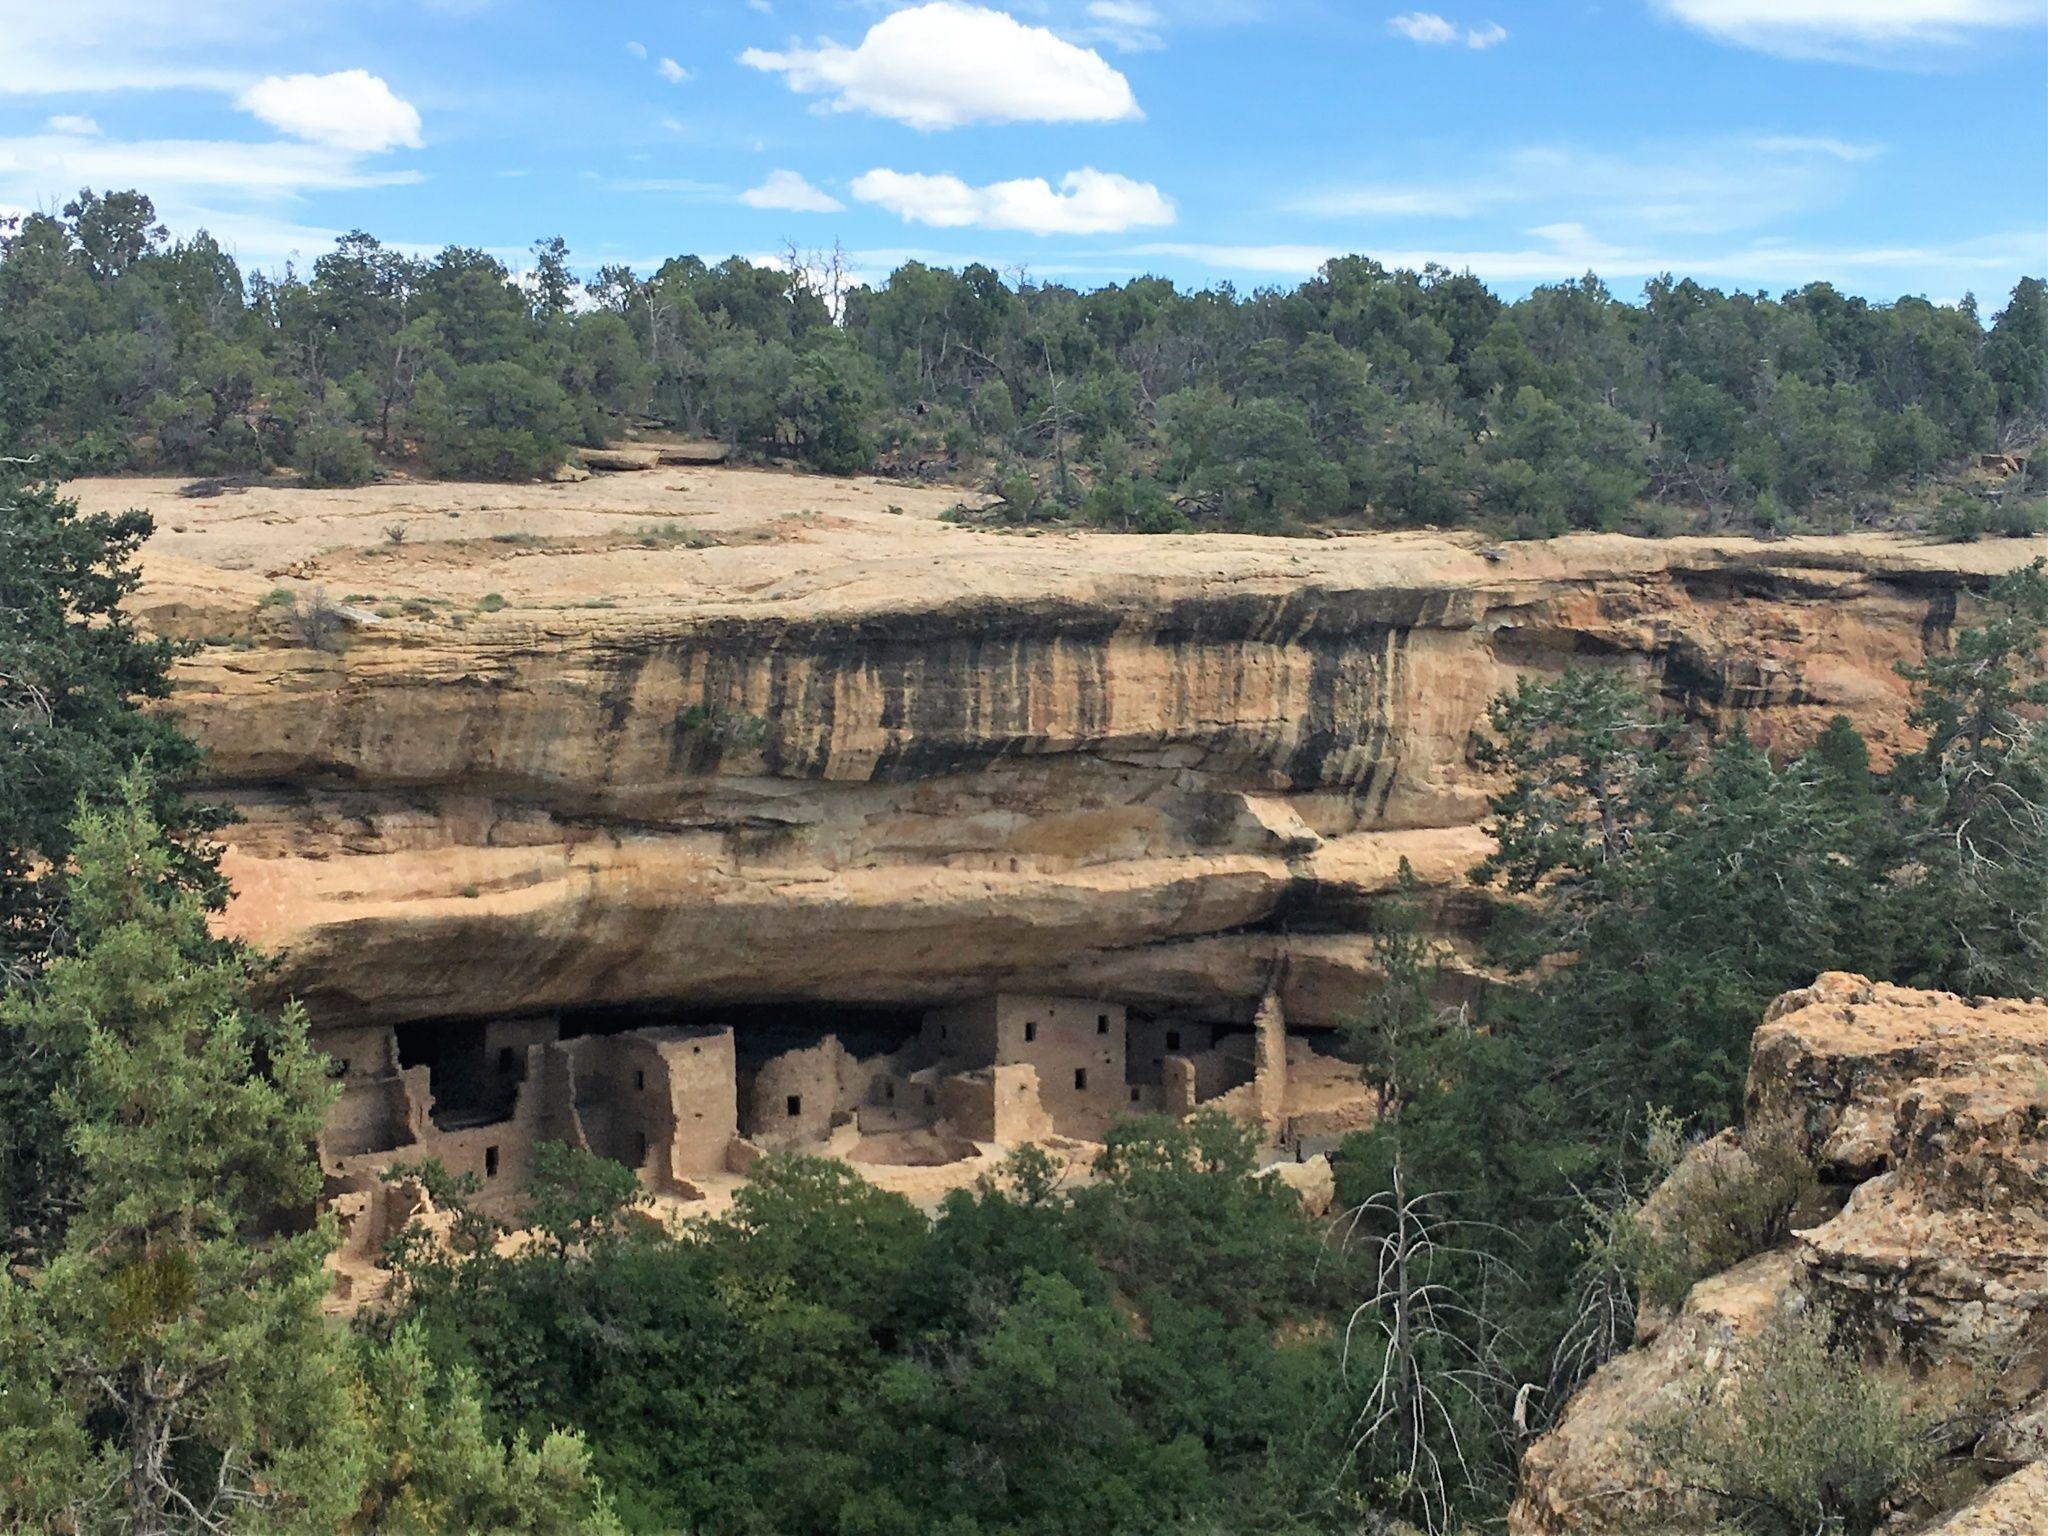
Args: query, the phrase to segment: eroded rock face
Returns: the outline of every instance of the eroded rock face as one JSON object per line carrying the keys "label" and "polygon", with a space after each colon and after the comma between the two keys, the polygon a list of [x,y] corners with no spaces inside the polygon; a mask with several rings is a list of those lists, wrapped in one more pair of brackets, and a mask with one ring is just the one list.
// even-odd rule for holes
{"label": "eroded rock face", "polygon": [[[2027,543],[1921,546],[1882,540],[1648,541],[1586,535],[1480,558],[1476,540],[1402,534],[1313,541],[980,534],[933,521],[941,493],[737,471],[667,470],[547,487],[382,486],[356,493],[251,492],[210,503],[178,501],[164,482],[86,482],[87,507],[151,504],[161,522],[136,608],[160,630],[212,641],[179,668],[175,709],[212,752],[216,789],[245,815],[232,833],[233,929],[281,956],[277,978],[324,1026],[651,1000],[706,1004],[786,998],[928,1006],[1002,988],[1116,997],[1141,1008],[1246,1024],[1276,974],[1291,1026],[1335,1023],[1371,978],[1363,926],[1405,856],[1439,893],[1441,929],[1468,935],[1485,917],[1461,878],[1482,853],[1483,782],[1470,751],[1488,699],[1518,674],[1589,659],[1631,671],[1681,709],[1792,743],[1846,711],[1884,755],[1906,739],[1905,687],[1893,669],[1945,630],[1972,587],[2034,553]],[[345,640],[332,652],[297,644],[288,605],[318,587],[347,608]]]}
{"label": "eroded rock face", "polygon": [[[1974,1461],[1981,1480],[2001,1479],[2048,1453],[2042,1408],[2048,1403],[2048,1003],[1974,999],[1876,984],[1856,976],[1830,974],[1774,1003],[1754,1043],[1744,1138],[1793,1136],[1846,1201],[1836,1214],[1776,1249],[1702,1282],[1651,1341],[1610,1363],[1580,1391],[1558,1425],[1528,1452],[1509,1529],[1524,1536],[1684,1526],[1704,1512],[1672,1489],[1638,1433],[1673,1384],[1697,1371],[1719,1372],[1776,1317],[1822,1305],[1906,1400],[1945,1407],[1967,1402],[1979,1428],[1964,1431],[1953,1451]],[[2001,1487],[1945,1531],[2035,1530],[1997,1523],[2028,1503]]]}

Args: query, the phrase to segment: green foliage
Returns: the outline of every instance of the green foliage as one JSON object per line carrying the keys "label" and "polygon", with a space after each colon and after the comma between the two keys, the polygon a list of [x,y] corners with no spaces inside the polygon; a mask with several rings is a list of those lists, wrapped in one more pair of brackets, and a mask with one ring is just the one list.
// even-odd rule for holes
{"label": "green foliage", "polygon": [[[0,995],[0,1017],[24,1050],[63,1064],[50,1095],[60,1134],[75,1149],[82,1176],[61,1242],[0,1274],[0,1525],[102,1536],[139,1532],[532,1532],[539,1536],[602,1536],[617,1529],[596,1489],[581,1442],[564,1433],[503,1446],[487,1436],[473,1387],[428,1359],[416,1332],[352,1341],[322,1315],[332,1228],[302,1219],[322,1185],[311,1147],[335,1090],[296,1007],[273,1019],[248,1006],[253,957],[210,937],[201,901],[180,881],[175,853],[150,815],[148,786],[131,777],[106,810],[80,813],[64,916],[76,942],[29,986]],[[584,1204],[557,1198],[558,1231],[580,1237]],[[550,1165],[575,1191],[580,1168]]]}
{"label": "green foliage", "polygon": [[1816,283],[1774,299],[1659,278],[1631,305],[1590,276],[1505,303],[1468,275],[1388,270],[1361,256],[1339,257],[1297,289],[1183,291],[1152,277],[1087,292],[908,262],[877,287],[848,287],[830,255],[788,267],[677,256],[648,276],[613,265],[584,280],[594,306],[575,306],[572,255],[560,239],[540,240],[525,284],[488,253],[458,246],[421,260],[351,231],[301,275],[248,277],[206,233],[172,244],[145,196],[83,193],[60,216],[22,216],[0,244],[0,443],[61,455],[69,465],[160,464],[209,475],[297,463],[314,483],[345,483],[363,470],[346,425],[384,458],[420,457],[431,472],[516,479],[547,472],[567,443],[600,443],[641,412],[755,455],[840,474],[907,460],[975,482],[994,466],[1014,466],[1047,492],[1043,514],[1150,532],[1194,525],[1267,532],[1338,517],[1383,525],[1476,524],[1524,536],[1595,527],[1658,531],[1736,516],[1763,528],[1859,517],[1991,446],[2023,446],[2048,429],[2048,304],[2040,278],[2023,279],[1987,330],[1971,304],[1869,303]]}
{"label": "green foliage", "polygon": [[[148,781],[152,815],[183,832],[202,832],[219,820],[187,804],[171,786],[198,762],[198,750],[160,713],[143,713],[137,706],[166,696],[173,646],[143,639],[119,603],[136,585],[135,552],[152,528],[146,513],[84,516],[52,486],[23,479],[16,469],[0,464],[0,986],[32,978],[48,956],[67,889],[77,807],[114,801],[131,763],[146,760],[160,777]],[[0,1017],[0,1237],[0,1247],[13,1256],[52,1240],[76,1194],[77,1161],[53,1115],[51,1095],[75,1061],[58,1050],[32,1048]],[[196,840],[179,844],[172,858],[177,877],[189,889],[214,894],[218,884],[208,849]]]}
{"label": "green foliage", "polygon": [[1969,542],[1984,538],[2029,538],[2048,533],[2048,497],[1989,500],[1956,491],[1944,496],[1929,517],[1929,530],[1938,538],[1952,542]]}
{"label": "green foliage", "polygon": [[[1673,1163],[1659,1158],[1653,1141],[1652,1164],[1665,1168],[1665,1177],[1646,1204],[1635,1209],[1616,1232],[1642,1299],[1666,1310],[1678,1307],[1694,1285],[1776,1245],[1789,1234],[1792,1215],[1819,1193],[1815,1171],[1797,1149],[1774,1137],[1753,1135],[1740,1142],[1720,1137],[1692,1146]],[[1670,1143],[1672,1126],[1665,1126],[1665,1140]]]}
{"label": "green foliage", "polygon": [[536,479],[561,465],[576,427],[568,396],[553,381],[511,361],[497,361],[459,366],[445,384],[433,375],[419,385],[416,406],[423,454],[434,473],[451,477],[514,480]]}
{"label": "green foliage", "polygon": [[[1994,583],[1972,622],[1908,673],[1926,746],[1879,775],[1855,730],[1838,718],[1802,756],[1776,763],[1739,733],[1712,742],[1683,731],[1622,678],[1570,669],[1550,681],[1525,680],[1495,702],[1484,760],[1502,775],[1489,826],[1498,848],[1473,874],[1505,899],[1487,936],[1487,957],[1517,979],[1486,998],[1481,1029],[1437,1034],[1396,1113],[1344,1145],[1339,1196],[1354,1204],[1388,1188],[1397,1167],[1419,1188],[1446,1192],[1446,1213],[1493,1234],[1473,1246],[1514,1266],[1520,1280],[1496,1291],[1497,1314],[1520,1342],[1512,1373],[1546,1386],[1553,1406],[1630,1336],[1637,1298],[1672,1306],[1693,1283],[1781,1239],[1813,1176],[1790,1147],[1707,1141],[1646,1204],[1635,1193],[1676,1163],[1670,1117],[1712,1132],[1738,1113],[1751,1035],[1769,999],[1831,968],[1964,991],[2033,995],[2048,987],[2048,770],[2048,566],[2036,563]],[[1415,987],[1396,985],[1382,1006],[1411,1018]]]}
{"label": "green foliage", "polygon": [[301,473],[304,484],[314,488],[346,488],[369,484],[375,477],[375,460],[370,448],[359,433],[340,425],[319,424],[303,429],[297,435],[292,463]]}
{"label": "green foliage", "polygon": [[1449,958],[1446,947],[1424,935],[1421,882],[1405,857],[1399,862],[1395,892],[1377,904],[1370,923],[1374,961],[1382,979],[1369,998],[1362,1013],[1341,1025],[1346,1056],[1362,1064],[1366,1077],[1376,1088],[1380,1117],[1396,1116],[1429,1072],[1450,1019],[1440,1000]]}
{"label": "green foliage", "polygon": [[1732,1353],[1732,1365],[1682,1384],[1682,1401],[1641,1425],[1663,1464],[1671,1468],[1682,1485],[1705,1496],[1747,1536],[1802,1536],[1820,1530],[1867,1536],[1885,1524],[1891,1500],[1932,1465],[1937,1447],[1927,1425],[1901,1407],[1896,1387],[1870,1370],[1853,1346],[1832,1341],[1829,1315],[1817,1309],[1799,1317],[1774,1321],[1760,1340]]}
{"label": "green foliage", "polygon": [[[407,1331],[448,1371],[473,1371],[489,1402],[488,1435],[540,1435],[564,1422],[579,1429],[628,1529],[746,1533],[806,1529],[1032,1536],[1314,1528],[1342,1458],[1341,1422],[1313,1406],[1332,1399],[1336,1359],[1308,1322],[1340,1292],[1313,1281],[1318,1242],[1290,1195],[1252,1177],[1246,1133],[1223,1122],[1191,1129],[1151,1126],[1125,1139],[1082,1205],[1045,1152],[1020,1151],[999,1176],[948,1197],[935,1223],[835,1161],[777,1156],[759,1164],[728,1215],[668,1234],[602,1209],[631,1184],[569,1153],[543,1153],[535,1188],[555,1235],[510,1257],[495,1252],[489,1227],[461,1222],[460,1259],[425,1242],[398,1245]],[[463,1189],[429,1168],[438,1206],[462,1210]]]}
{"label": "green foliage", "polygon": [[54,1471],[51,1482],[6,1513],[17,1520],[48,1500],[84,1529],[167,1530],[174,1511],[272,1510],[271,1518],[337,1526],[351,1499],[346,1372],[320,1315],[328,1234],[258,1235],[317,1194],[320,1173],[307,1152],[333,1091],[297,1011],[269,1020],[243,1007],[249,963],[207,936],[204,909],[177,881],[174,862],[147,810],[145,786],[131,782],[114,810],[80,816],[67,914],[79,946],[47,967],[34,993],[10,995],[0,1009],[25,1047],[77,1064],[53,1096],[85,1178],[62,1245],[23,1280],[5,1279],[4,1315],[15,1337],[9,1367],[52,1413],[25,1450]]}
{"label": "green foliage", "polygon": [[339,1530],[349,1536],[443,1536],[455,1532],[526,1533],[530,1536],[611,1536],[621,1530],[606,1501],[596,1494],[587,1451],[577,1436],[552,1430],[536,1446],[517,1436],[508,1446],[490,1438],[473,1379],[435,1364],[418,1326],[402,1326],[386,1342],[362,1335],[354,1340],[357,1414],[363,1426],[365,1495]]}
{"label": "green foliage", "polygon": [[1951,647],[1902,672],[1916,687],[1913,723],[1928,734],[1923,749],[1900,765],[1893,778],[1903,800],[1901,887],[1904,975],[1968,991],[2027,997],[2048,990],[2048,717],[2048,561],[2038,560],[1997,581],[1988,597],[1986,622],[1959,631]]}

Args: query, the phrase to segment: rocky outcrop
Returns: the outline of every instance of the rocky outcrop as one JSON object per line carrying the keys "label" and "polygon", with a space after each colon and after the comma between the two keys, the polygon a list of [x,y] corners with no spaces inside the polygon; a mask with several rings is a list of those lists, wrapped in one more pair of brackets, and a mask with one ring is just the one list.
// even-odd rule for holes
{"label": "rocky outcrop", "polygon": [[2027,1507],[2048,1450],[2048,1003],[1962,999],[1831,974],[1775,1003],[1754,1043],[1744,1138],[1777,1145],[1790,1138],[1833,1189],[1840,1209],[1779,1247],[1698,1284],[1675,1317],[1595,1376],[1526,1457],[1510,1530],[1520,1533],[1613,1532],[1697,1523],[1705,1511],[1671,1487],[1640,1434],[1680,1380],[1723,1373],[1774,1320],[1824,1306],[1843,1337],[1889,1378],[1902,1400],[1937,1409],[1966,1408],[1950,1446],[1956,1469],[1947,1486],[2006,1480],[1941,1531],[2036,1530],[2040,1525],[2001,1525]]}
{"label": "rocky outcrop", "polygon": [[[175,709],[212,752],[212,784],[243,816],[231,834],[232,928],[278,954],[277,986],[305,999],[318,1023],[361,1023],[650,1000],[710,1005],[784,998],[931,1006],[1000,987],[1099,996],[1244,1026],[1284,959],[1279,1005],[1294,1028],[1336,1022],[1372,977],[1362,927],[1405,856],[1439,893],[1439,928],[1469,935],[1485,918],[1461,877],[1482,852],[1483,779],[1470,751],[1488,699],[1517,675],[1583,659],[1630,670],[1681,710],[1794,743],[1840,711],[1856,717],[1882,755],[1906,740],[1904,685],[1893,670],[1945,631],[1972,588],[2033,552],[2022,542],[1930,547],[1889,540],[1641,540],[1589,535],[1480,554],[1476,540],[1407,535],[1294,540],[988,534],[933,520],[949,496],[889,485],[674,467],[546,487],[383,486],[345,494],[260,490],[194,503],[153,482],[85,482],[87,506],[153,505],[162,523],[135,606],[155,628],[208,642],[178,669]],[[289,616],[317,587],[347,608],[342,640],[308,650]]]}

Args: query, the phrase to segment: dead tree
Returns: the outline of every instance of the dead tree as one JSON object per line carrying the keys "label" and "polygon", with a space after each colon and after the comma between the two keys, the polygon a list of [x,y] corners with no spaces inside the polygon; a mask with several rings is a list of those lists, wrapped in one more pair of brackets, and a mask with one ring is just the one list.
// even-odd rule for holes
{"label": "dead tree", "polygon": [[1457,1495],[1475,1490],[1482,1446],[1468,1445],[1464,1428],[1474,1418],[1497,1436],[1505,1432],[1503,1404],[1515,1395],[1515,1383],[1498,1361],[1503,1332],[1489,1317],[1482,1298],[1469,1297],[1448,1271],[1468,1265],[1484,1288],[1506,1275],[1500,1259],[1458,1239],[1477,1225],[1442,1214],[1437,1193],[1409,1193],[1401,1160],[1395,1158],[1391,1187],[1356,1206],[1333,1229],[1343,1246],[1363,1246],[1373,1262],[1373,1293],[1354,1308],[1343,1335],[1342,1368],[1345,1385],[1359,1395],[1350,1423],[1347,1466],[1366,1460],[1379,1461],[1431,1536],[1451,1530]]}

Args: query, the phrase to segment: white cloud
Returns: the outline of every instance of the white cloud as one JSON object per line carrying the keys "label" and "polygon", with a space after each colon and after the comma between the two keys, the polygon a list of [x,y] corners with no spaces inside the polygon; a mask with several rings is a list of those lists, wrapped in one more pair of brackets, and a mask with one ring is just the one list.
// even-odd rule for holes
{"label": "white cloud", "polygon": [[124,141],[66,135],[43,135],[0,140],[0,196],[20,192],[30,200],[68,193],[83,185],[140,187],[161,202],[173,202],[181,194],[200,189],[255,198],[289,196],[305,191],[365,188],[418,182],[419,173],[406,170],[366,172],[358,155],[326,145],[216,140],[162,140]]}
{"label": "white cloud", "polygon": [[739,199],[743,204],[757,209],[828,213],[843,211],[843,204],[811,183],[799,173],[783,168],[771,172],[761,185],[742,192]]}
{"label": "white cloud", "polygon": [[1761,241],[1734,247],[1618,245],[1605,242],[1579,223],[1559,223],[1528,230],[1536,244],[1486,249],[1447,246],[1395,249],[1350,245],[1238,245],[1195,243],[1163,243],[1135,246],[1119,254],[1129,257],[1173,257],[1224,270],[1305,277],[1334,256],[1358,252],[1389,267],[1416,270],[1434,264],[1507,285],[1570,280],[1592,269],[1606,279],[1649,278],[1668,271],[1735,284],[1795,284],[1830,276],[1866,275],[1875,282],[1910,282],[1920,273],[1939,271],[1957,289],[2010,282],[2033,264],[2048,235],[2048,228],[1937,245],[1829,247]]}
{"label": "white cloud", "polygon": [[96,120],[89,116],[64,114],[47,118],[44,127],[47,133],[78,137],[97,137],[102,130]]}
{"label": "white cloud", "polygon": [[2037,24],[2048,18],[2045,0],[1655,0],[1660,9],[1677,20],[1723,42],[1790,57],[1912,63],[1915,49],[1958,46],[1981,32]]}
{"label": "white cloud", "polygon": [[301,7],[254,8],[228,0],[181,0],[174,6],[159,0],[0,0],[0,93],[41,94],[177,88],[234,91],[257,74],[242,63],[254,48],[275,42],[277,33],[305,26]]}
{"label": "white cloud", "polygon": [[625,45],[626,51],[637,60],[645,60],[648,56],[648,51],[644,44],[638,41],[628,41]]}
{"label": "white cloud", "polygon": [[772,0],[746,0],[747,8],[760,14],[767,15],[773,15]]}
{"label": "white cloud", "polygon": [[[729,195],[731,189],[723,184],[684,178],[630,178],[609,180],[606,185],[611,191],[670,194],[691,198],[709,198]],[[596,172],[584,172],[587,177],[596,179]]]}
{"label": "white cloud", "polygon": [[421,121],[417,110],[393,92],[385,81],[358,68],[322,75],[269,76],[241,93],[236,104],[273,127],[310,142],[362,153],[375,153],[401,146],[419,148]]}
{"label": "white cloud", "polygon": [[662,78],[672,84],[680,84],[692,78],[692,72],[673,58],[664,56],[659,62],[657,69]]}
{"label": "white cloud", "polygon": [[1472,50],[1483,51],[1506,41],[1510,34],[1505,28],[1491,21],[1480,27],[1461,26],[1434,12],[1408,12],[1388,18],[1387,27],[1389,32],[1424,46],[1447,46],[1461,43]]}
{"label": "white cloud", "polygon": [[1046,28],[1027,26],[1005,13],[951,0],[933,0],[893,13],[874,24],[857,47],[849,48],[827,39],[777,52],[749,48],[739,58],[747,67],[782,75],[793,91],[823,95],[829,111],[865,111],[929,131],[975,122],[1103,122],[1142,116],[1127,79],[1094,51],[1061,39]]}
{"label": "white cloud", "polygon": [[1146,0],[1094,0],[1086,6],[1087,26],[1074,34],[1087,40],[1099,40],[1123,51],[1145,51],[1164,47],[1162,29],[1165,19],[1155,5]]}
{"label": "white cloud", "polygon": [[1016,230],[1034,234],[1096,234],[1175,223],[1174,205],[1154,185],[1086,167],[1064,175],[1056,189],[1043,178],[1026,178],[973,186],[953,175],[921,175],[876,168],[853,180],[853,195],[910,221],[934,226]]}
{"label": "white cloud", "polygon": [[1387,21],[1388,30],[1411,41],[1426,45],[1446,45],[1459,41],[1460,29],[1440,15],[1424,12],[1413,12],[1394,16]]}
{"label": "white cloud", "polygon": [[1758,137],[1750,141],[1753,147],[1766,153],[1790,155],[1821,155],[1852,164],[1873,159],[1884,153],[1883,145],[1855,142],[1826,136],[1776,135]]}
{"label": "white cloud", "polygon": [[1759,227],[1773,219],[1827,205],[1841,196],[1853,176],[1849,166],[1882,152],[1880,147],[1824,136],[1779,135],[1614,149],[1590,149],[1569,145],[1532,145],[1508,152],[1477,172],[1419,172],[1410,180],[1359,183],[1296,200],[1292,210],[1325,217],[1465,219],[1519,207],[1556,217],[1625,217],[1646,229],[1706,233]]}

